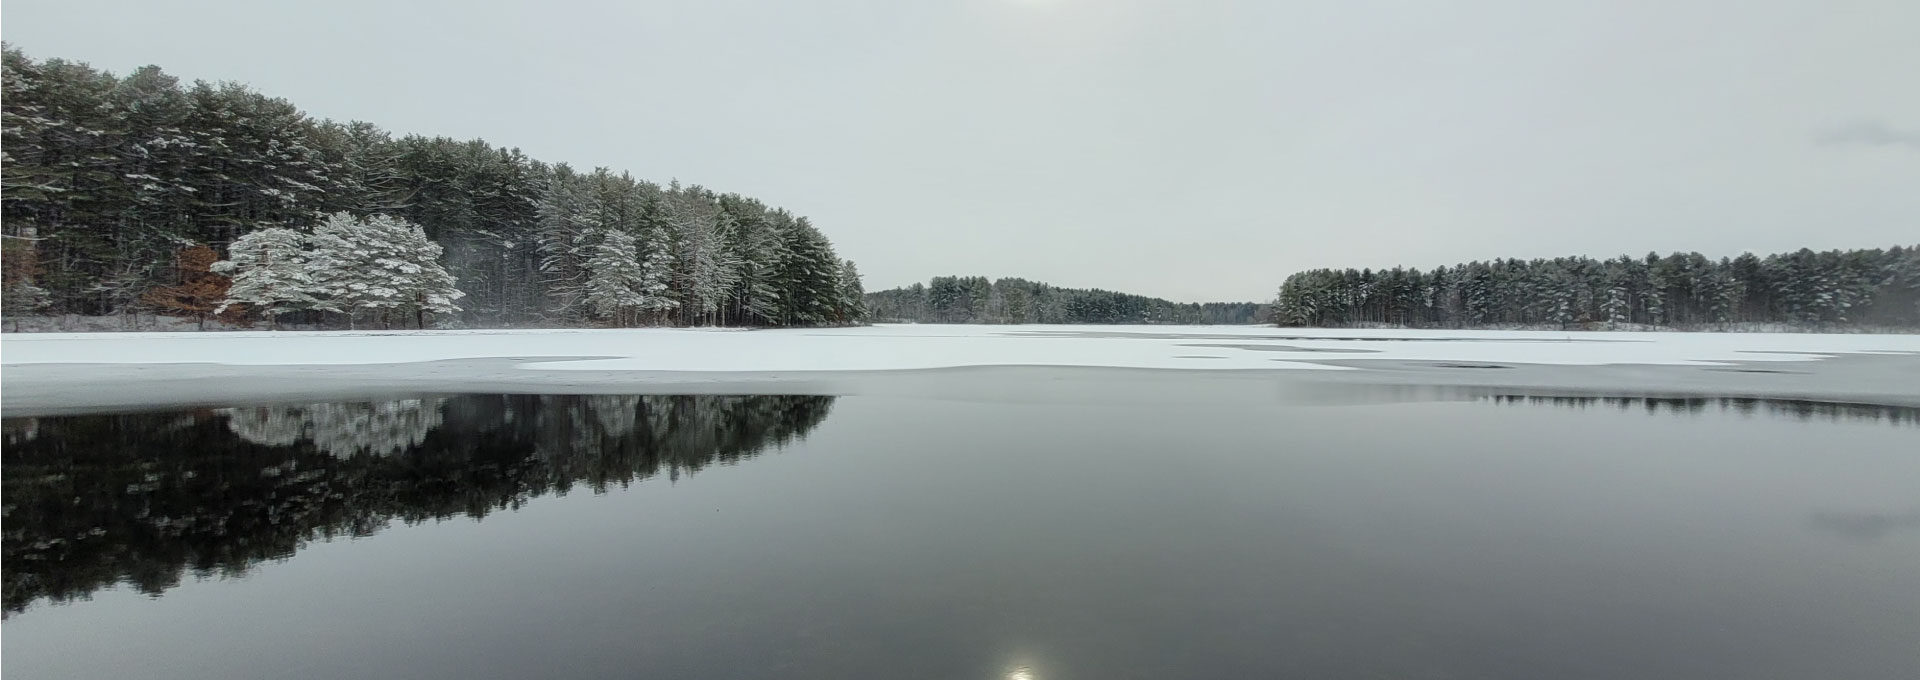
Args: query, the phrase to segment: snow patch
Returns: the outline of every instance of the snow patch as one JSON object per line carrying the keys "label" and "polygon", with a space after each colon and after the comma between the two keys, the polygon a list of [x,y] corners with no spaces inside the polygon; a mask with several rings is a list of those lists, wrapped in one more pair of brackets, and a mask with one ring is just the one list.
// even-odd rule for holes
{"label": "snow patch", "polygon": [[[901,370],[980,366],[1076,366],[1202,370],[1260,369],[1351,370],[1308,361],[1433,361],[1468,365],[1524,363],[1573,365],[1648,364],[1716,366],[1734,362],[1811,361],[1848,353],[1920,353],[1920,335],[1885,335],[1297,329],[1206,326],[998,326],[909,324],[844,328],[720,332],[710,329],[530,330],[8,334],[0,344],[0,365],[67,363],[116,364],[197,363],[236,365],[348,365],[407,363],[461,359],[528,358],[522,370],[760,372]],[[1193,361],[1195,345],[1203,343],[1211,360]],[[569,357],[615,357],[574,361]]]}

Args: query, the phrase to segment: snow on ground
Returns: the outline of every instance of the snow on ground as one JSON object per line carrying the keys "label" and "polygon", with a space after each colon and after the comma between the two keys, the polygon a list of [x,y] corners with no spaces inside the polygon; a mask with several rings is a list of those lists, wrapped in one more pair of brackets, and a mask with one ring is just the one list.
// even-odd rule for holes
{"label": "snow on ground", "polygon": [[1841,353],[1920,352],[1920,335],[1885,335],[1293,329],[1236,326],[1064,326],[882,325],[873,327],[722,332],[712,329],[536,330],[9,334],[0,339],[0,365],[67,363],[137,364],[204,363],[239,365],[340,365],[403,363],[476,358],[555,358],[521,365],[524,370],[760,372],[886,370],[1019,365],[1202,369],[1346,369],[1301,361],[1378,359],[1477,363],[1714,365],[1732,361],[1810,360]]}

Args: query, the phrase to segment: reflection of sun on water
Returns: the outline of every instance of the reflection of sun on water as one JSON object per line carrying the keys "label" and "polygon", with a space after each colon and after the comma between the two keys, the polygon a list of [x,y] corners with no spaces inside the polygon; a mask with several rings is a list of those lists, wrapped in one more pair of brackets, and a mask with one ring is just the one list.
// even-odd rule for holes
{"label": "reflection of sun on water", "polygon": [[1020,666],[1012,670],[1007,676],[1007,680],[1036,680],[1035,676],[1030,668],[1025,666]]}

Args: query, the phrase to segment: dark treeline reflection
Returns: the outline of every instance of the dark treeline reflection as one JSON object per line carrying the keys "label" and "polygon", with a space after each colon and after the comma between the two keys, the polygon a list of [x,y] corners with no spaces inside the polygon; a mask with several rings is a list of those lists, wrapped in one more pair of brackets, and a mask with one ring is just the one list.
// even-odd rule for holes
{"label": "dark treeline reflection", "polygon": [[530,498],[585,487],[597,492],[664,473],[671,477],[741,460],[802,437],[826,418],[834,398],[818,396],[473,395],[388,401],[201,410],[186,412],[9,419],[5,422],[4,517],[5,612],[18,613],[39,600],[66,601],[121,582],[153,595],[180,583],[184,575],[240,575],[259,562],[288,557],[310,540],[374,534],[394,520],[412,523],[516,508]]}
{"label": "dark treeline reflection", "polygon": [[1920,408],[1897,406],[1788,399],[1697,397],[1676,398],[1634,397],[1492,395],[1485,398],[1496,403],[1522,405],[1547,405],[1570,408],[1610,408],[1620,410],[1643,410],[1649,414],[1662,413],[1695,415],[1710,412],[1724,412],[1748,414],[1764,413],[1770,416],[1787,416],[1802,420],[1859,421],[1885,422],[1896,425],[1920,426]]}

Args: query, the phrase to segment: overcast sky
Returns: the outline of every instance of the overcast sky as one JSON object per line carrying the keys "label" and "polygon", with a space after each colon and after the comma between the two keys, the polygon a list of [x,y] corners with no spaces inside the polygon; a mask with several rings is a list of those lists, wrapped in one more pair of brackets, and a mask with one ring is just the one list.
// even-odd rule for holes
{"label": "overcast sky", "polygon": [[1920,243],[1920,2],[1909,0],[1506,2],[1229,2],[1206,0],[901,0],[614,2],[222,2],[5,0],[0,32],[32,57],[81,60],[120,73],[151,62],[184,79],[237,80],[294,102],[316,117],[368,120],[394,132],[481,138],[540,158],[741,192],[810,216],[863,271],[869,291],[945,274],[1012,276],[1191,300],[1268,299],[1286,274],[1306,267],[1426,267],[1474,259],[1696,250],[1712,255]]}

